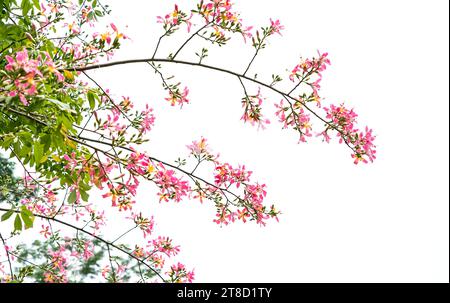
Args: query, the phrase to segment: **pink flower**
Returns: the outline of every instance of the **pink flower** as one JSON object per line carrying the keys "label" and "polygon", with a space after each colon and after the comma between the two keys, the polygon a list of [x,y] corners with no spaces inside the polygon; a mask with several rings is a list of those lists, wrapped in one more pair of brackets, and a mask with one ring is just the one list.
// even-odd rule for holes
{"label": "pink flower", "polygon": [[50,235],[51,237],[51,233],[49,229],[49,226],[46,226],[42,225],[42,231],[41,229],[40,234],[41,234],[47,239]]}
{"label": "pink flower", "polygon": [[142,216],[142,213],[136,214],[132,213],[130,218],[131,218],[138,228],[139,227],[143,232],[144,238],[148,237],[147,236],[152,234],[154,228],[154,224],[155,224],[153,216],[150,218],[146,218]]}
{"label": "pink flower", "polygon": [[263,98],[259,89],[257,95],[251,96],[245,96],[242,100],[242,106],[244,109],[244,113],[241,119],[245,122],[250,122],[252,126],[258,125],[258,129],[260,128],[265,129],[265,125],[270,124],[270,119],[264,118],[262,114],[262,110],[261,106],[263,102]]}
{"label": "pink flower", "polygon": [[154,177],[153,182],[160,188],[160,192],[158,194],[160,197],[160,201],[164,200],[165,201],[173,200],[177,202],[181,201],[183,197],[187,196],[189,189],[190,191],[189,183],[175,176],[175,171],[165,169],[161,163],[161,168],[157,172]]}
{"label": "pink flower", "polygon": [[120,115],[120,113],[118,109],[114,107],[110,111],[111,115],[107,115],[107,121],[105,121],[102,128],[109,131],[109,135],[115,138],[115,137],[120,135],[126,128],[126,125],[119,123]]}
{"label": "pink flower", "polygon": [[90,259],[90,258],[94,256],[94,246],[93,242],[89,241],[85,241],[84,244],[83,255],[83,259],[86,261]]}
{"label": "pink flower", "polygon": [[5,59],[6,59],[8,63],[5,67],[6,70],[9,71],[13,71],[16,67],[15,61],[11,56],[7,55],[6,54]]}
{"label": "pink flower", "polygon": [[191,154],[201,156],[199,155],[205,154],[209,154],[209,148],[207,143],[207,139],[206,139],[202,137],[201,138],[199,141],[193,141],[191,145],[187,145],[187,148],[190,150]]}
{"label": "pink flower", "polygon": [[160,236],[156,239],[148,242],[150,247],[151,245],[155,251],[162,253],[168,256],[175,256],[179,253],[180,249],[180,247],[178,246],[174,246],[171,239],[167,237],[162,237]]}
{"label": "pink flower", "polygon": [[118,31],[118,30],[114,23],[110,23],[111,28],[116,32]]}
{"label": "pink flower", "polygon": [[23,94],[19,94],[19,98],[22,103],[24,106],[28,106],[29,104],[26,98]]}
{"label": "pink flower", "polygon": [[247,210],[247,209],[243,208],[245,209],[239,210],[241,209],[237,210],[237,217],[238,219],[243,221],[245,223],[247,222],[247,218],[251,216],[250,215]]}
{"label": "pink flower", "polygon": [[23,49],[23,51],[20,51],[16,53],[16,61],[21,65],[23,65],[28,62],[28,53],[26,49]]}
{"label": "pink flower", "polygon": [[116,39],[121,39],[119,38],[127,39],[127,36],[126,36],[122,33],[119,32],[118,29],[114,23],[110,23],[110,26],[114,32],[116,36]]}
{"label": "pink flower", "polygon": [[129,97],[122,96],[122,100],[120,104],[119,105],[122,110],[122,111],[127,112],[131,109],[134,108],[134,104],[131,101]]}
{"label": "pink flower", "polygon": [[353,163],[357,164],[360,162],[366,163],[371,162],[376,158],[376,147],[374,144],[375,137],[372,133],[372,130],[367,127],[366,126],[365,131],[359,131],[356,126],[358,115],[353,110],[349,110],[342,105],[338,106],[332,105],[328,108],[324,108],[326,114],[326,118],[330,121],[327,126],[327,127],[321,134],[328,143],[330,139],[328,133],[329,130],[336,130],[339,138],[339,144],[344,142],[352,148],[353,152],[351,156],[355,159]]}
{"label": "pink flower", "polygon": [[146,108],[142,113],[141,112],[142,120],[140,124],[140,132],[143,134],[151,130],[155,123],[155,117],[153,114],[153,109],[148,106],[148,104],[147,103]]}
{"label": "pink flower", "polygon": [[290,127],[300,133],[300,137],[299,142],[306,142],[306,137],[311,137],[312,135],[311,131],[312,129],[310,120],[310,116],[304,109],[302,102],[305,102],[301,99],[295,103],[291,107],[291,104],[286,105],[282,99],[279,104],[274,104],[277,109],[275,115],[279,118],[279,122],[283,123],[283,129]]}
{"label": "pink flower", "polygon": [[189,93],[189,90],[186,86],[183,91],[184,92],[179,92],[181,91],[177,88],[174,90],[170,90],[169,93],[169,97],[167,98],[165,98],[165,100],[170,102],[171,106],[175,106],[177,103],[182,107],[184,103],[189,103],[189,101],[187,98],[187,97]]}
{"label": "pink flower", "polygon": [[172,265],[169,270],[168,274],[171,280],[171,282],[177,283],[181,283],[192,282],[194,278],[194,271],[187,271],[186,266],[180,263],[175,264],[177,265]]}
{"label": "pink flower", "polygon": [[270,28],[270,32],[273,34],[274,33],[279,33],[277,34],[281,35],[281,33],[280,31],[285,29],[286,28],[282,25],[281,24],[279,20],[273,21],[271,18],[270,20],[271,24]]}
{"label": "pink flower", "polygon": [[318,74],[318,80],[315,82],[317,86],[322,78],[322,72],[326,70],[327,66],[331,64],[331,62],[328,58],[328,53],[324,53],[322,54],[318,51],[319,58],[305,59],[301,58],[300,63],[294,67],[289,77],[291,81],[295,82],[296,79],[300,79],[302,81],[307,80],[305,79],[314,74]]}
{"label": "pink flower", "polygon": [[247,38],[251,38],[253,37],[253,33],[252,35],[251,31],[253,28],[253,26],[249,26],[242,29],[242,33],[241,33],[244,39],[244,43],[248,42],[247,41]]}
{"label": "pink flower", "polygon": [[106,265],[108,266],[103,267],[101,273],[103,278],[108,279],[108,276],[110,272],[111,271],[110,266]]}
{"label": "pink flower", "polygon": [[190,21],[193,15],[192,14],[188,17],[186,13],[185,13],[179,9],[178,5],[175,4],[174,10],[170,13],[165,15],[164,17],[158,16],[157,18],[157,22],[163,24],[163,26],[166,31],[170,30],[174,31],[178,29],[181,24],[185,23],[187,26],[188,33],[190,31],[192,24]]}

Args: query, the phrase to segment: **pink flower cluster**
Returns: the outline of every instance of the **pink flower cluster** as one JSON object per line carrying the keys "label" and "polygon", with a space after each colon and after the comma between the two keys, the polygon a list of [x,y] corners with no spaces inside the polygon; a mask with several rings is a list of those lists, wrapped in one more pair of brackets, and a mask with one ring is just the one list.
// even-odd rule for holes
{"label": "pink flower cluster", "polygon": [[167,237],[165,237],[159,236],[158,238],[153,240],[150,242],[148,247],[152,247],[154,251],[162,253],[169,257],[171,256],[175,256],[179,253],[180,249],[181,248],[177,245],[173,245],[173,240]]}
{"label": "pink flower cluster", "polygon": [[257,95],[247,96],[242,99],[242,106],[244,109],[244,113],[241,119],[245,122],[249,122],[252,126],[256,125],[260,128],[264,129],[266,124],[270,124],[270,120],[266,118],[262,115],[262,110],[261,106],[263,102],[263,97],[259,88]]}
{"label": "pink flower cluster", "polygon": [[91,183],[100,189],[103,189],[103,184],[107,182],[109,180],[108,177],[112,170],[116,168],[118,166],[117,165],[113,163],[111,159],[106,160],[108,161],[102,163],[102,162],[99,161],[87,167],[87,170],[89,174]]}
{"label": "pink flower cluster", "polygon": [[281,31],[285,29],[286,28],[282,25],[281,24],[279,20],[275,20],[270,19],[271,24],[269,30],[269,34],[271,35],[276,33],[280,35],[281,35]]}
{"label": "pink flower cluster", "polygon": [[217,39],[225,39],[225,31],[239,33],[243,36],[244,40],[252,37],[251,31],[253,27],[252,26],[244,27],[242,23],[242,20],[237,12],[233,11],[233,3],[228,0],[211,0],[207,3],[198,8],[199,13],[204,19],[207,24],[212,24],[214,29],[213,36]]}
{"label": "pink flower cluster", "polygon": [[[330,60],[328,58],[328,53],[322,53],[318,52],[318,58],[306,59],[301,59],[301,62],[295,66],[291,73],[289,77],[292,82],[298,81],[299,84],[308,81],[307,84],[311,86],[315,100],[320,106],[320,98],[318,92],[320,89],[320,83],[322,79],[322,72],[326,70],[327,66],[331,64]],[[315,74],[319,77],[313,82],[309,81],[311,76]]]}
{"label": "pink flower cluster", "polygon": [[135,151],[129,154],[129,155],[126,168],[128,171],[134,172],[140,175],[146,175],[153,167],[149,158],[145,153],[141,153],[137,151],[134,150],[134,148],[130,148]]}
{"label": "pink flower cluster", "polygon": [[12,84],[13,88],[9,92],[9,96],[13,97],[18,96],[23,105],[28,106],[30,97],[35,96],[38,92],[38,84],[45,81],[45,76],[54,75],[59,82],[64,81],[64,76],[57,70],[53,61],[48,53],[44,53],[44,57],[40,54],[34,59],[30,59],[28,52],[25,48],[23,50],[16,53],[14,58],[8,55],[4,56],[7,61],[5,68],[6,71],[11,72],[10,78],[5,81],[5,85]]}
{"label": "pink flower cluster", "polygon": [[202,5],[200,13],[204,17],[206,22],[209,23],[215,22],[216,23],[223,23],[232,22],[232,23],[240,21],[238,13],[232,11],[233,5],[230,0],[210,0],[210,2]]}
{"label": "pink flower cluster", "polygon": [[[53,183],[41,187],[43,190],[42,195],[32,196],[28,198],[24,198],[20,201],[22,206],[24,206],[33,213],[48,216],[53,216],[55,213],[58,207],[57,203],[58,201],[56,193],[58,190],[59,186]],[[36,184],[35,179],[32,179],[29,175],[23,178],[25,179],[24,185],[24,189],[28,192],[35,192],[36,188]]]}
{"label": "pink flower cluster", "polygon": [[179,202],[189,194],[190,188],[188,181],[184,181],[176,176],[174,170],[167,169],[161,164],[158,169],[152,181],[158,186],[160,190],[158,194],[160,201],[167,201],[171,200]]}
{"label": "pink flower cluster", "polygon": [[164,17],[160,16],[157,17],[157,22],[163,24],[164,29],[167,31],[176,30],[181,24],[185,23],[187,26],[188,33],[190,31],[192,24],[190,21],[192,15],[188,17],[186,13],[185,13],[179,9],[178,5],[175,4],[174,10],[170,13],[165,15]]}
{"label": "pink flower cluster", "polygon": [[140,117],[139,116],[140,122],[140,130],[139,130],[141,134],[144,134],[151,130],[152,128],[155,124],[155,117],[153,113],[153,108],[150,108],[147,103],[144,111],[142,111]]}
{"label": "pink flower cluster", "polygon": [[142,215],[142,213],[137,214],[133,213],[132,213],[130,218],[131,218],[136,225],[143,233],[145,239],[147,236],[152,234],[154,228],[154,224],[155,224],[153,216],[151,218],[147,218]]}
{"label": "pink flower cluster", "polygon": [[189,103],[189,101],[187,98],[187,97],[189,93],[189,90],[186,86],[183,91],[180,91],[178,87],[169,90],[169,97],[165,98],[166,101],[170,102],[171,106],[175,106],[177,104],[181,106],[182,107],[184,103],[185,104]]}
{"label": "pink flower cluster", "polygon": [[142,259],[148,260],[155,268],[163,268],[167,258],[173,257],[177,255],[180,251],[180,247],[173,244],[173,240],[167,237],[160,236],[152,240],[148,241],[146,248],[136,245],[132,253],[136,257]]}
{"label": "pink flower cluster", "polygon": [[194,279],[194,271],[188,271],[184,265],[180,263],[171,266],[169,272],[166,274],[168,274],[170,278],[170,282],[175,283],[191,283]]}
{"label": "pink flower cluster", "polygon": [[57,250],[53,251],[49,251],[50,257],[51,257],[50,262],[50,269],[44,273],[44,281],[48,283],[67,283],[68,281],[67,274],[66,270],[69,264],[68,258],[69,256],[67,251],[65,245],[61,245]]}
{"label": "pink flower cluster", "polygon": [[111,282],[121,282],[124,274],[125,274],[127,270],[127,266],[125,265],[119,264],[115,267],[113,271],[109,265],[108,265],[102,268],[101,273],[103,277],[104,278]]}
{"label": "pink flower cluster", "polygon": [[263,205],[267,193],[265,189],[267,185],[256,183],[250,183],[250,179],[252,172],[246,170],[245,166],[239,166],[235,169],[228,163],[223,164],[217,163],[215,170],[215,184],[221,188],[229,189],[233,185],[237,188],[243,187],[243,196],[238,199],[238,207],[237,211],[233,211],[228,207],[230,202],[226,196],[227,203],[224,205],[219,204],[217,213],[214,222],[221,225],[223,224],[227,225],[236,221],[236,219],[241,220],[245,223],[247,221],[246,218],[250,217],[258,223],[258,224],[265,225],[264,221],[270,218],[276,218],[279,213],[275,209],[272,205],[270,212],[267,211],[267,207]]}
{"label": "pink flower cluster", "polygon": [[299,101],[294,104],[285,104],[284,100],[281,100],[279,104],[274,104],[277,110],[275,114],[279,118],[279,122],[283,123],[283,128],[285,129],[291,127],[296,130],[300,133],[300,142],[306,142],[306,137],[311,137],[312,135],[311,131],[312,129],[310,120],[310,116],[304,109],[302,102]]}
{"label": "pink flower cluster", "polygon": [[340,139],[339,142],[341,143],[345,142],[351,146],[354,152],[352,156],[356,165],[361,161],[364,163],[372,162],[376,157],[376,152],[374,143],[375,137],[373,134],[372,130],[367,127],[366,126],[365,131],[361,131],[356,128],[356,124],[358,115],[353,110],[349,110],[342,105],[337,106],[331,104],[329,108],[324,108],[327,115],[326,118],[330,120],[330,124],[321,134],[326,142],[330,142],[330,138],[328,132],[331,128],[337,131],[337,135]]}
{"label": "pink flower cluster", "polygon": [[197,160],[201,161],[205,160],[214,162],[218,159],[219,155],[214,155],[209,147],[207,143],[207,138],[206,140],[203,136],[199,141],[193,141],[190,145],[186,145],[189,150],[191,155],[193,155]]}
{"label": "pink flower cluster", "polygon": [[[266,195],[265,185],[251,182],[251,178],[252,172],[247,170],[244,165],[235,167],[228,163],[223,163],[219,161],[219,156],[213,156],[205,138],[202,137],[200,141],[195,141],[190,145],[187,146],[191,153],[198,161],[196,168],[205,160],[210,161],[214,164],[214,169],[213,173],[214,179],[214,184],[208,183],[203,187],[197,182],[195,188],[191,189],[190,193],[192,198],[197,199],[202,203],[205,198],[214,201],[217,211],[216,217],[213,221],[218,224],[223,225],[227,225],[241,219],[245,223],[249,217],[259,224],[264,225],[266,219],[272,218],[276,218],[279,213],[273,206],[269,209],[263,205],[264,199]],[[237,192],[230,192],[234,188]]]}
{"label": "pink flower cluster", "polygon": [[187,147],[192,155],[196,155],[199,156],[205,154],[209,154],[210,152],[210,151],[207,144],[207,139],[206,139],[202,137],[201,138],[199,141],[193,141],[192,144],[188,145],[187,146]]}
{"label": "pink flower cluster", "polygon": [[215,185],[227,187],[231,185],[235,184],[238,189],[242,184],[250,181],[250,177],[253,172],[245,170],[245,165],[234,168],[228,163],[222,164],[217,164],[215,168]]}
{"label": "pink flower cluster", "polygon": [[103,123],[102,127],[103,129],[108,131],[110,137],[115,138],[124,134],[126,127],[126,125],[120,122],[121,112],[115,107],[110,110],[110,114],[107,115],[107,120]]}
{"label": "pink flower cluster", "polygon": [[96,38],[98,34],[100,37],[100,41],[104,43],[111,44],[111,42],[115,41],[116,42],[120,40],[118,39],[127,39],[127,36],[120,32],[114,23],[111,23],[110,26],[112,30],[112,32],[108,31],[105,32],[100,34],[96,33],[94,33],[93,37]]}

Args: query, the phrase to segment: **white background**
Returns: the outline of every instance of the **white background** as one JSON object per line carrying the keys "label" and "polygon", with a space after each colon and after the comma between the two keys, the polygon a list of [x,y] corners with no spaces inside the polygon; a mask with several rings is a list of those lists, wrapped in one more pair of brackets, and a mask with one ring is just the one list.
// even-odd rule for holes
{"label": "white background", "polygon": [[[271,126],[263,132],[240,122],[242,90],[237,78],[193,67],[164,65],[165,74],[173,74],[191,90],[190,103],[181,110],[168,106],[158,78],[146,65],[131,65],[90,72],[103,85],[111,89],[114,96],[129,96],[138,104],[150,103],[155,109],[157,122],[145,151],[168,162],[187,155],[185,145],[203,135],[208,138],[213,149],[221,153],[222,160],[235,164],[245,163],[256,179],[268,184],[268,202],[274,201],[283,214],[279,223],[273,222],[264,228],[251,224],[241,224],[220,228],[213,223],[214,209],[212,204],[186,200],[179,204],[159,204],[152,184],[143,184],[139,193],[139,209],[156,215],[157,233],[171,236],[183,248],[179,258],[195,269],[198,282],[449,282],[449,272],[448,101],[448,1],[276,1],[236,0],[236,9],[240,11],[245,24],[257,26],[267,25],[270,18],[279,19],[286,28],[282,38],[276,35],[254,63],[251,74],[257,73],[260,80],[270,81],[271,73],[281,74],[285,78],[301,56],[312,56],[317,50],[329,52],[332,63],[322,81],[324,104],[344,102],[359,114],[361,126],[370,125],[377,135],[378,159],[372,164],[355,166],[346,147],[337,143],[325,144],[318,139],[299,145],[294,131],[283,130],[273,117],[273,103],[280,101],[280,97],[265,90],[265,114],[273,119]],[[111,18],[121,29],[128,25],[126,32],[133,40],[125,44],[114,60],[151,57],[157,40],[162,31],[155,18],[172,10],[174,1],[109,1],[113,10]],[[237,35],[227,48],[211,48],[205,63],[243,72],[253,53],[250,44],[244,45]],[[184,32],[163,42],[158,57],[167,57],[187,36]],[[195,60],[194,54],[205,44],[197,40],[180,53],[178,59]],[[195,5],[195,1],[179,1],[180,8],[186,11]],[[257,87],[249,85],[249,90],[256,91]]]}
{"label": "white background", "polygon": [[[273,103],[281,101],[279,97],[266,91],[266,113],[274,122],[265,132],[240,122],[242,90],[236,78],[192,67],[164,65],[167,76],[172,73],[190,89],[191,104],[180,110],[167,105],[157,77],[144,65],[132,65],[95,72],[96,77],[117,95],[129,95],[138,103],[148,102],[156,109],[157,121],[147,151],[161,158],[171,160],[186,154],[184,145],[203,135],[208,138],[212,147],[229,163],[245,163],[259,180],[269,185],[268,201],[274,201],[283,212],[280,223],[273,223],[264,228],[247,224],[221,228],[212,223],[214,208],[209,204],[202,205],[196,201],[185,201],[178,205],[159,205],[152,189],[141,189],[140,202],[156,213],[158,232],[170,235],[182,246],[181,259],[196,269],[197,282],[237,281],[306,282],[449,282],[448,127],[448,1],[271,1],[241,0],[235,4],[246,24],[256,26],[267,25],[270,18],[279,19],[286,28],[282,37],[276,36],[256,61],[251,72],[268,81],[272,73],[282,74],[285,78],[300,56],[312,56],[317,50],[329,52],[333,65],[324,73],[322,96],[326,98],[324,104],[345,102],[359,113],[361,126],[370,125],[377,134],[378,158],[373,164],[355,166],[345,145],[327,144],[317,140],[298,145],[296,133],[282,129],[273,118]],[[112,17],[120,27],[127,25],[132,42],[125,44],[115,59],[150,57],[161,31],[155,17],[172,10],[174,1],[111,1]],[[237,36],[225,49],[213,48],[205,63],[242,72],[253,53],[250,43],[243,47],[241,38]],[[186,36],[181,33],[163,42],[159,57],[165,57],[176,49]],[[197,40],[180,53],[178,59],[195,60],[194,52],[200,50],[204,44]],[[179,1],[180,9],[191,9],[195,1]]]}

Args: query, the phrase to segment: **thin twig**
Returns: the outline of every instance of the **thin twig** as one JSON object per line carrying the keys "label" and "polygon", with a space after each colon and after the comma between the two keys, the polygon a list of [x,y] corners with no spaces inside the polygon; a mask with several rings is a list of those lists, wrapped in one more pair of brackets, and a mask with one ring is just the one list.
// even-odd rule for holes
{"label": "thin twig", "polygon": [[8,251],[6,243],[1,233],[0,234],[0,238],[3,244],[7,257],[7,259],[9,266],[10,274],[12,280],[13,278],[13,272],[11,260],[10,256],[10,252]]}
{"label": "thin twig", "polygon": [[204,25],[204,26],[199,29],[193,34],[181,45],[177,51],[172,57],[173,58],[170,58],[174,60],[183,48],[198,34],[203,30],[207,28],[211,23],[212,22],[209,22]]}

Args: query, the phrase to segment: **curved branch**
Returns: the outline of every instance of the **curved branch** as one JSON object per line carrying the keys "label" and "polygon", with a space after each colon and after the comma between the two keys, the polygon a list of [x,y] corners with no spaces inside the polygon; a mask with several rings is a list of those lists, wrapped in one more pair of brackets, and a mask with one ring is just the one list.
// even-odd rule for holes
{"label": "curved branch", "polygon": [[329,127],[342,135],[342,138],[348,147],[355,152],[355,150],[346,139],[344,133],[334,125],[328,121],[327,121],[308,106],[305,102],[294,97],[291,92],[284,92],[268,84],[242,74],[223,68],[200,63],[179,60],[155,58],[144,58],[142,59],[134,59],[118,61],[92,65],[83,67],[69,67],[65,69],[61,69],[60,71],[76,71],[83,72],[89,70],[99,69],[104,68],[129,64],[156,62],[170,63],[193,66],[199,67],[220,72],[234,76],[251,82],[261,86],[281,95],[283,98],[287,98],[296,102],[300,102],[304,107],[307,110],[313,115]]}

